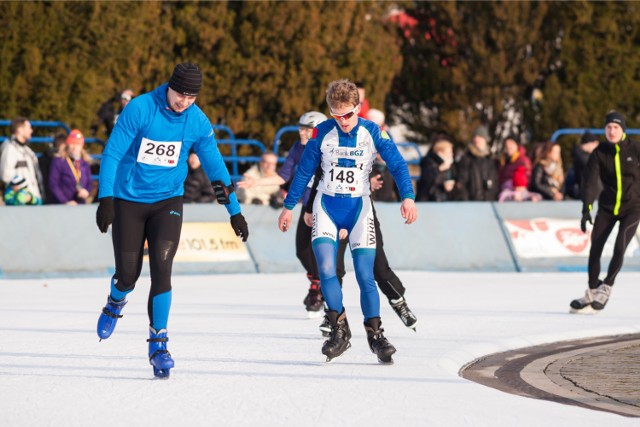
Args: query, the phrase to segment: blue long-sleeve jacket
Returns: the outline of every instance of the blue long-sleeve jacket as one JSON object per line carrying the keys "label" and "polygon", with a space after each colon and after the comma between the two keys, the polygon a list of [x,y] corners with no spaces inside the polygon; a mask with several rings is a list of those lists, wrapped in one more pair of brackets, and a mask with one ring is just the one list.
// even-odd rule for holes
{"label": "blue long-sleeve jacket", "polygon": [[[135,98],[129,103],[120,115],[103,153],[99,178],[99,197],[114,197],[141,203],[153,203],[184,194],[184,183],[188,170],[187,159],[191,148],[197,154],[210,181],[219,180],[230,186],[231,180],[227,168],[217,147],[214,131],[206,116],[195,103],[182,113],[177,113],[169,108],[166,96],[167,92],[167,83],[150,92]],[[230,215],[240,213],[240,206],[234,192],[230,194],[231,203],[225,206]]]}

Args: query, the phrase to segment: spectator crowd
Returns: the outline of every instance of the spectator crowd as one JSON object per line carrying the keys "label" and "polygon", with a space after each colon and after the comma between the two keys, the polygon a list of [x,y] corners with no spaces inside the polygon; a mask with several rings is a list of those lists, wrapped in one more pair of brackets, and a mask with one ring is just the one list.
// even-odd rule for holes
{"label": "spectator crowd", "polygon": [[[420,160],[420,174],[416,184],[416,201],[440,202],[445,201],[527,201],[580,199],[582,175],[590,154],[600,143],[595,135],[586,132],[571,152],[572,166],[566,173],[563,167],[560,145],[547,141],[532,144],[529,152],[516,135],[510,135],[500,141],[501,152],[492,151],[492,139],[486,125],[476,127],[471,139],[465,148],[456,152],[454,141],[446,134],[438,134],[433,137],[427,153]],[[80,130],[74,129],[68,134],[58,134],[49,148],[37,157],[29,144],[33,131],[28,118],[19,117],[11,121],[10,130],[11,136],[0,144],[0,184],[3,196],[2,202],[7,205],[67,204],[72,205],[91,203],[97,196],[97,187],[91,178],[92,167],[98,163],[84,149],[85,138]],[[184,201],[188,203],[206,203],[215,201],[215,195],[195,153],[190,153],[188,174],[185,183]],[[288,183],[238,189],[240,203],[267,205],[277,208],[282,206]],[[372,198],[378,201],[395,201],[399,199],[393,180],[382,159],[377,159],[371,173]],[[133,91],[127,89],[105,102],[96,114],[108,137],[116,122],[119,114],[133,97]],[[245,179],[257,180],[276,176],[279,157],[268,151],[245,174]],[[363,86],[359,85],[361,100],[360,116],[376,123],[384,133],[388,131],[383,111],[370,107]],[[93,135],[97,129],[95,125],[91,130]]]}

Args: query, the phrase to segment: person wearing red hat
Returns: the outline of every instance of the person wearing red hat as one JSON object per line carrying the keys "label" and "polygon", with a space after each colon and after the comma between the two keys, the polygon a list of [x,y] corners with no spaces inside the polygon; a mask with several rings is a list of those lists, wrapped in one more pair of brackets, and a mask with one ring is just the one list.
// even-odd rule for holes
{"label": "person wearing red hat", "polygon": [[73,129],[66,139],[66,149],[64,156],[56,157],[52,160],[49,174],[49,186],[52,196],[50,203],[57,204],[61,204],[74,205],[87,203],[92,187],[92,180],[90,166],[83,158],[84,138],[83,134],[79,130]]}

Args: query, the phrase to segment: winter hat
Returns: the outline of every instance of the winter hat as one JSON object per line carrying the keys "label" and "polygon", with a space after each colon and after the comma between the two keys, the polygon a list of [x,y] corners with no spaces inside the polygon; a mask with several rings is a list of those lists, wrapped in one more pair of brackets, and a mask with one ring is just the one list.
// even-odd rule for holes
{"label": "winter hat", "polygon": [[626,126],[624,117],[620,113],[613,111],[606,115],[605,122],[605,126],[610,123],[615,123],[621,126],[622,130],[624,131],[626,130]]}
{"label": "winter hat", "polygon": [[179,63],[175,68],[167,86],[175,91],[183,95],[190,96],[197,96],[202,85],[202,75],[198,66],[190,63]]}
{"label": "winter hat", "polygon": [[491,140],[490,139],[488,129],[484,126],[478,126],[475,130],[473,134],[474,138],[475,136],[479,136],[483,138],[487,141]]}
{"label": "winter hat", "polygon": [[599,141],[598,137],[588,131],[584,131],[586,132],[582,135],[580,142],[580,144],[584,144],[592,142],[596,142]]}
{"label": "winter hat", "polygon": [[77,129],[73,129],[67,137],[66,140],[66,144],[78,144],[83,145],[85,141],[84,142],[84,137],[82,133]]}
{"label": "winter hat", "polygon": [[13,178],[10,182],[10,186],[18,186],[18,190],[25,189],[28,185],[26,179],[24,178],[20,175],[17,175],[13,177]]}

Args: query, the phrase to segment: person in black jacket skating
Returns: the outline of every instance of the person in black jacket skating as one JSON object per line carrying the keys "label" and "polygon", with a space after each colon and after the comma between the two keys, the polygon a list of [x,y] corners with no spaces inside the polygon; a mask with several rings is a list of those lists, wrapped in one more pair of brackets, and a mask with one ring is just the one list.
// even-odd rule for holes
{"label": "person in black jacket skating", "polygon": [[[598,180],[602,181],[603,189],[598,198],[598,210],[591,234],[591,246],[588,264],[589,281],[587,290],[584,296],[571,302],[571,311],[580,313],[603,309],[607,303],[616,277],[622,266],[624,253],[629,243],[634,236],[640,220],[640,143],[629,140],[625,133],[626,126],[624,118],[620,113],[610,112],[605,119],[605,130],[606,142],[601,143],[590,155],[583,177],[583,204],[581,226],[582,231],[586,233],[586,222],[592,223],[591,215],[592,205],[598,195]],[[619,229],[607,275],[603,281],[599,280],[600,260],[605,242],[618,221]]]}

